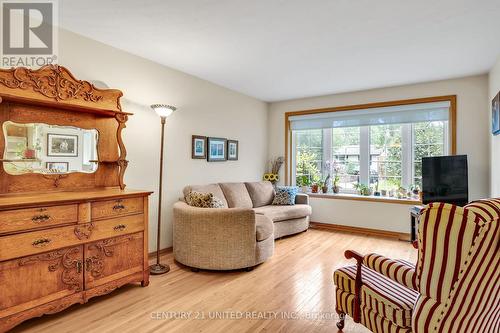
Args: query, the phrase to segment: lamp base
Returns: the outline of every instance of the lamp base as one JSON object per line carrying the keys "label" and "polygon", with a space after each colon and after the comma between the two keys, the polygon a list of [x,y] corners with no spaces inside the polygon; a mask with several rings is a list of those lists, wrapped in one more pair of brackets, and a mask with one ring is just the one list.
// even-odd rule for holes
{"label": "lamp base", "polygon": [[170,271],[170,267],[169,265],[155,264],[154,264],[149,267],[150,273],[152,275],[159,275],[164,274]]}

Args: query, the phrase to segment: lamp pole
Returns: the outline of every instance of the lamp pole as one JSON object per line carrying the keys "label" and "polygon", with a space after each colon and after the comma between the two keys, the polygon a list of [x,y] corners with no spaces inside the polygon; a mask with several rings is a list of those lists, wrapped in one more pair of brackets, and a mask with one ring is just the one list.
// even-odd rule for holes
{"label": "lamp pole", "polygon": [[163,168],[164,137],[166,117],[175,111],[175,107],[170,106],[166,105],[157,104],[150,106],[159,114],[161,121],[161,133],[160,156],[160,165],[159,184],[158,207],[157,237],[156,258],[156,263],[150,266],[150,274],[154,275],[158,275],[166,273],[170,271],[170,266],[167,264],[160,264],[161,227],[162,199]]}

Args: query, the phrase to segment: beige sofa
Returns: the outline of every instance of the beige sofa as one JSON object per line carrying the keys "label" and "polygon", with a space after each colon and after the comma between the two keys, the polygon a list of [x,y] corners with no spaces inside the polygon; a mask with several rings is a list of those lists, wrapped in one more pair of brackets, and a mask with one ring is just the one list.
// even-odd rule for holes
{"label": "beige sofa", "polygon": [[282,206],[271,205],[275,193],[271,182],[255,182],[251,183],[226,183],[192,186],[187,186],[184,190],[184,197],[191,191],[206,192],[211,192],[223,202],[227,208],[200,208],[189,206],[183,199],[174,204],[173,239],[173,251],[175,259],[182,264],[196,269],[227,270],[249,268],[261,263],[274,254],[274,239],[308,230],[311,211],[307,194],[298,194],[296,198],[296,205]]}

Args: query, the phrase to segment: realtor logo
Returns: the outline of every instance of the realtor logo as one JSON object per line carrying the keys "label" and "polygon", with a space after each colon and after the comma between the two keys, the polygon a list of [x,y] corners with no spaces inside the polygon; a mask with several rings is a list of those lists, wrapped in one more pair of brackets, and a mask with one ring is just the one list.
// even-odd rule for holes
{"label": "realtor logo", "polygon": [[0,2],[1,6],[2,29],[1,38],[2,53],[1,66],[6,67],[24,66],[29,67],[40,67],[44,65],[54,63],[57,58],[56,54],[57,38],[57,3],[51,0],[41,1],[10,1],[4,0]]}

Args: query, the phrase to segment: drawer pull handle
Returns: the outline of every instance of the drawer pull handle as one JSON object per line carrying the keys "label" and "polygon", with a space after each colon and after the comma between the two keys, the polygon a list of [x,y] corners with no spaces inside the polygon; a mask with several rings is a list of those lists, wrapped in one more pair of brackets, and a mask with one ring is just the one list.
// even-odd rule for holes
{"label": "drawer pull handle", "polygon": [[44,247],[48,245],[51,241],[50,239],[46,238],[41,238],[34,241],[33,241],[32,245],[35,247]]}
{"label": "drawer pull handle", "polygon": [[32,217],[32,221],[35,223],[45,222],[49,220],[50,220],[51,216],[47,214],[43,214],[45,215],[39,215]]}
{"label": "drawer pull handle", "polygon": [[122,203],[118,203],[113,206],[113,210],[120,210],[125,209],[125,207]]}
{"label": "drawer pull handle", "polygon": [[78,260],[76,263],[76,269],[77,273],[81,273],[82,271],[82,266],[83,266],[81,261]]}
{"label": "drawer pull handle", "polygon": [[122,224],[120,224],[116,226],[113,229],[116,231],[123,231],[126,227],[126,225]]}
{"label": "drawer pull handle", "polygon": [[91,271],[92,267],[92,259],[90,258],[86,258],[85,261],[85,270],[88,271],[86,272]]}

